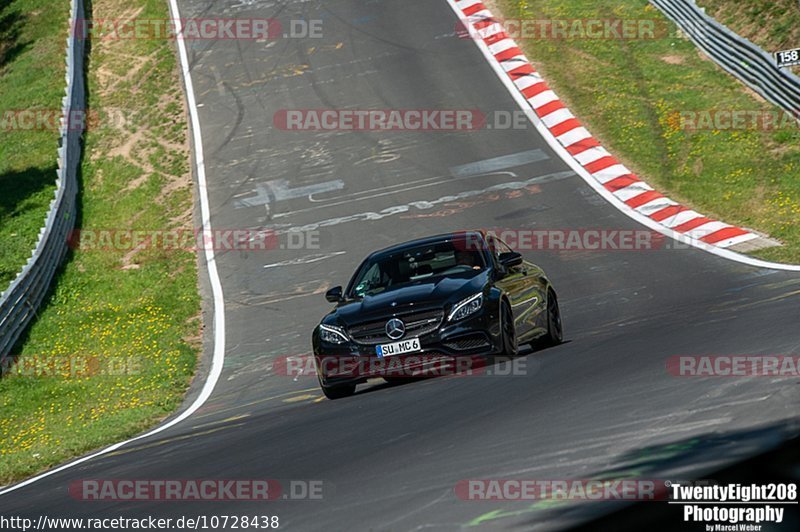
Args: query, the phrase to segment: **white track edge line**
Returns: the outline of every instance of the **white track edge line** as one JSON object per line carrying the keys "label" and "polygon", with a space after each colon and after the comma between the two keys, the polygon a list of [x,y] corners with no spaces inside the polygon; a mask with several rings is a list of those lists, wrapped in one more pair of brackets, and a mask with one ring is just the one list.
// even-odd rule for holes
{"label": "white track edge line", "polygon": [[[628,207],[617,199],[590,175],[555,139],[548,129],[540,121],[530,106],[483,42],[473,39],[475,43],[497,76],[549,145],[569,166],[597,192],[616,208],[636,221],[669,237],[726,259],[757,267],[789,271],[800,271],[800,265],[791,265],[771,262],[753,258],[728,250],[707,244],[668,229]],[[113,451],[127,444],[159,433],[179,423],[190,416],[207,401],[214,389],[221,373],[224,356],[225,339],[224,335],[225,321],[222,290],[212,249],[204,249],[213,294],[215,339],[211,370],[199,396],[185,411],[169,422],[141,435],[112,445],[101,450],[50,470],[1,490],[0,496],[34,483],[42,479]],[[176,39],[182,68],[192,126],[201,203],[202,221],[204,230],[210,231],[210,210],[207,197],[207,187],[203,160],[202,143],[186,49],[182,39]],[[447,0],[457,17],[463,19],[463,14],[453,0]],[[169,0],[171,11],[180,19],[176,0]],[[178,19],[178,34],[183,26]]]}
{"label": "white track edge line", "polygon": [[[544,125],[498,61],[490,52],[484,42],[478,39],[472,39],[504,86],[518,105],[528,117],[537,129],[542,137],[567,165],[571,168],[590,186],[599,194],[620,211],[641,224],[675,240],[729,260],[756,267],[787,271],[800,271],[800,265],[776,263],[751,257],[726,249],[711,245],[666,228],[657,222],[631,208],[619,200],[580,165],[555,138],[548,128]],[[454,0],[446,0],[458,19],[463,22],[467,19]]]}
{"label": "white track edge line", "polygon": [[[29,485],[47,477],[116,450],[129,443],[155,435],[176,425],[189,417],[207,401],[216,386],[222,371],[225,353],[225,314],[223,292],[215,260],[213,246],[204,246],[204,252],[214,303],[214,345],[211,367],[207,378],[199,395],[189,407],[173,419],[141,435],[119,442],[18,483],[0,490],[0,496]],[[176,38],[187,99],[187,105],[191,118],[192,131],[197,172],[203,230],[211,232],[210,213],[200,127],[189,63],[184,39]],[[168,0],[176,22],[178,35],[182,30],[182,24],[176,0]]]}

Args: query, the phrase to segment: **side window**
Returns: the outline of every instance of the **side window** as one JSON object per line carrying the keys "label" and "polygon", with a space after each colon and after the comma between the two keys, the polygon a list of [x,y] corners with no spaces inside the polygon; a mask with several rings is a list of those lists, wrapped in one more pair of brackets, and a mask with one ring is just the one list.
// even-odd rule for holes
{"label": "side window", "polygon": [[508,253],[513,253],[513,250],[504,242],[494,237],[492,237],[488,242],[489,248],[491,251],[495,261],[499,265],[501,262],[501,257]]}
{"label": "side window", "polygon": [[487,237],[487,245],[494,259],[495,263],[499,264],[499,258],[500,254],[499,241],[494,237]]}
{"label": "side window", "polygon": [[513,252],[513,250],[506,244],[502,241],[498,239],[496,239],[496,246],[498,250],[499,254]]}

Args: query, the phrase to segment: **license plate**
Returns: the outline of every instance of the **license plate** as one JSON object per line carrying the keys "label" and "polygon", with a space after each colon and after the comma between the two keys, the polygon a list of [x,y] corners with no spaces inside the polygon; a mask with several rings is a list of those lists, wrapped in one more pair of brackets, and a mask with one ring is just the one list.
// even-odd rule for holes
{"label": "license plate", "polygon": [[389,344],[376,345],[376,352],[379,357],[384,357],[413,352],[421,350],[421,345],[418,337]]}

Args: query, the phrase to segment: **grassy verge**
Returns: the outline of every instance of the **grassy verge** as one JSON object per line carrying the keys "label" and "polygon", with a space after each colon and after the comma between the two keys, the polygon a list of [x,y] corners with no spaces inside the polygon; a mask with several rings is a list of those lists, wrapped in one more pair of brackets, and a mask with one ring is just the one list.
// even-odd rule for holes
{"label": "grassy verge", "polygon": [[753,254],[770,260],[800,262],[800,180],[796,179],[800,168],[800,133],[797,129],[767,130],[763,128],[712,130],[683,128],[681,118],[690,112],[703,117],[716,110],[775,111],[772,106],[755,97],[744,86],[701,55],[690,41],[674,37],[676,28],[645,0],[494,0],[505,18],[556,19],[655,19],[671,28],[669,36],[638,40],[606,39],[521,39],[517,42],[559,95],[600,141],[630,168],[657,189],[703,213],[731,223],[757,229],[781,241],[786,245],[757,251]]}
{"label": "grassy verge", "polygon": [[68,32],[69,0],[11,0],[0,2],[0,292],[6,289],[29,257],[35,244],[55,189],[56,153],[58,134],[56,129],[30,128],[25,120],[20,120],[20,110],[39,109],[42,115],[49,113],[57,115],[64,92],[64,72],[65,40]]}
{"label": "grassy verge", "polygon": [[800,4],[795,0],[701,0],[697,3],[702,7],[706,8],[706,12],[731,29],[769,52],[800,47]]}
{"label": "grassy verge", "polygon": [[[0,381],[0,484],[16,480],[97,447],[140,432],[177,408],[192,377],[199,348],[199,304],[195,252],[147,248],[137,251],[123,248],[76,249],[57,281],[55,291],[19,349],[18,365]],[[89,104],[101,117],[86,137],[86,150],[82,166],[81,231],[192,228],[192,188],[181,90],[171,41],[156,40],[95,40],[90,47]],[[100,19],[140,18],[163,19],[169,17],[164,0],[93,0],[93,17]]]}

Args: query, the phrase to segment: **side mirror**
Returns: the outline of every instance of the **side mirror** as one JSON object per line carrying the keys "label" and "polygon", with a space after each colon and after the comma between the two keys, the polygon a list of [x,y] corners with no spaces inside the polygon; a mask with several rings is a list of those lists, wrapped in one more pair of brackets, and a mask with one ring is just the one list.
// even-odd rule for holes
{"label": "side mirror", "polygon": [[325,295],[327,301],[334,303],[339,303],[342,299],[342,286],[337,286],[328,290]]}
{"label": "side mirror", "polygon": [[517,252],[509,252],[501,253],[499,257],[499,261],[505,268],[509,268],[521,265],[523,262],[523,258],[521,254]]}

